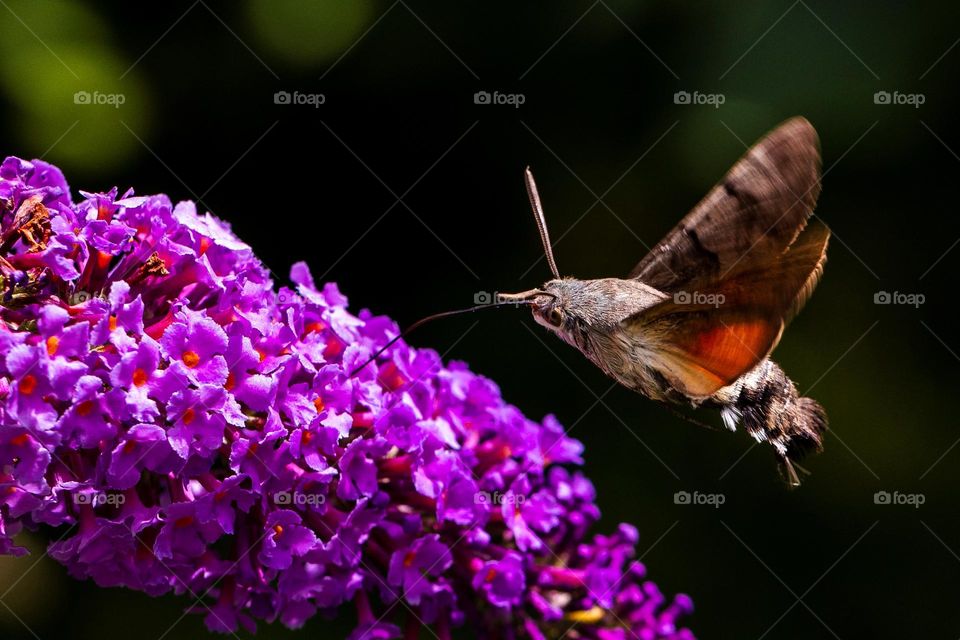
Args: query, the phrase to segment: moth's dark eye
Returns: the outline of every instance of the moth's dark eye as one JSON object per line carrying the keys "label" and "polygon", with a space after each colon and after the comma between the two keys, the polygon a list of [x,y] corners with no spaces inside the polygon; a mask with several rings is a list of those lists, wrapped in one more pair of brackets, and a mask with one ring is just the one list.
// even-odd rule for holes
{"label": "moth's dark eye", "polygon": [[562,325],[563,321],[563,315],[559,308],[553,307],[547,314],[547,319],[549,323],[553,326],[558,327]]}

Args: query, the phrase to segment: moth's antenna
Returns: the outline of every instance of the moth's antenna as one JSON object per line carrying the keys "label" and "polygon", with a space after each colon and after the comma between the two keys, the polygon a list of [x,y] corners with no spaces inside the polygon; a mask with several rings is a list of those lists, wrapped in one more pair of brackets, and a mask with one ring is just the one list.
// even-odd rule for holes
{"label": "moth's antenna", "polygon": [[530,204],[532,209],[544,249],[547,262],[553,276],[558,279],[560,278],[559,272],[554,257],[545,218],[537,188],[531,171],[528,166],[525,170],[525,182]]}
{"label": "moth's antenna", "polygon": [[349,377],[353,377],[370,363],[374,361],[396,342],[423,325],[438,319],[473,312],[484,309],[493,308],[509,305],[526,305],[533,304],[533,298],[537,295],[550,295],[535,289],[518,294],[497,294],[497,300],[488,304],[482,304],[467,308],[437,313],[420,319],[413,323],[379,349],[362,364],[349,373]]}

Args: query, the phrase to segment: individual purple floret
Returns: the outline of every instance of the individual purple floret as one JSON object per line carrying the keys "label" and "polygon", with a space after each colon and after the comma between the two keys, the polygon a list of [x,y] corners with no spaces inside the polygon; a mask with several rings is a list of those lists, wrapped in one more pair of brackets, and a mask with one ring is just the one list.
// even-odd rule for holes
{"label": "individual purple floret", "polygon": [[26,554],[14,539],[23,528],[52,532],[49,553],[75,576],[106,587],[125,586],[155,596],[170,592],[185,595],[213,631],[230,632],[265,619],[298,628],[315,614],[356,616],[352,640],[416,637],[423,624],[443,640],[460,624],[487,638],[693,639],[677,622],[693,609],[688,597],[665,598],[634,559],[638,531],[624,524],[609,536],[587,534],[599,517],[593,486],[578,470],[583,448],[551,417],[534,423],[502,399],[495,384],[456,362],[445,365],[434,351],[413,348],[401,341],[352,377],[351,372],[399,331],[392,320],[363,311],[355,317],[334,283],[317,287],[303,263],[292,268],[293,289],[275,290],[267,270],[225,224],[185,202],[175,206],[164,196],[135,197],[132,192],[83,193],[75,203],[57,167],[10,157],[0,169],[0,554]]}

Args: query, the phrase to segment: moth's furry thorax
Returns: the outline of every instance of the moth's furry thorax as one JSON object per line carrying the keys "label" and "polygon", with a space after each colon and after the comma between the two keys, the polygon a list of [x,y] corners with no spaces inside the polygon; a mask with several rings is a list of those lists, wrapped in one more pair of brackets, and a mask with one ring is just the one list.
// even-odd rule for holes
{"label": "moth's furry thorax", "polygon": [[541,287],[544,294],[534,300],[533,315],[536,321],[579,350],[606,373],[626,386],[655,399],[663,399],[668,390],[664,388],[664,382],[649,366],[650,356],[657,343],[657,337],[653,335],[645,336],[629,329],[629,319],[669,297],[639,281],[610,278],[587,280],[565,278],[549,281]]}

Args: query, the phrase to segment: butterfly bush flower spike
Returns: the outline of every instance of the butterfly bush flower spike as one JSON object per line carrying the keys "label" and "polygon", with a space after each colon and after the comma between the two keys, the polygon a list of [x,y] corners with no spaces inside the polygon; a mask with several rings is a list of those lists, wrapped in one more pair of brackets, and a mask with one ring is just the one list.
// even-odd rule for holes
{"label": "butterfly bush flower spike", "polygon": [[15,538],[24,529],[52,536],[49,553],[75,577],[106,587],[127,587],[154,596],[180,593],[213,631],[230,632],[268,620],[298,628],[317,614],[356,620],[351,639],[413,638],[424,624],[443,640],[465,624],[485,638],[691,639],[679,621],[693,609],[687,596],[665,597],[634,558],[638,531],[624,524],[608,536],[589,533],[599,517],[593,487],[580,471],[582,449],[551,416],[536,423],[505,402],[495,384],[456,362],[445,365],[436,353],[399,342],[351,378],[351,372],[399,331],[393,321],[364,311],[354,316],[335,284],[316,285],[303,263],[292,268],[292,288],[275,289],[267,269],[224,223],[187,203],[173,204],[166,196],[80,192],[76,202],[57,167],[10,157],[0,169],[0,554],[26,554]]}

